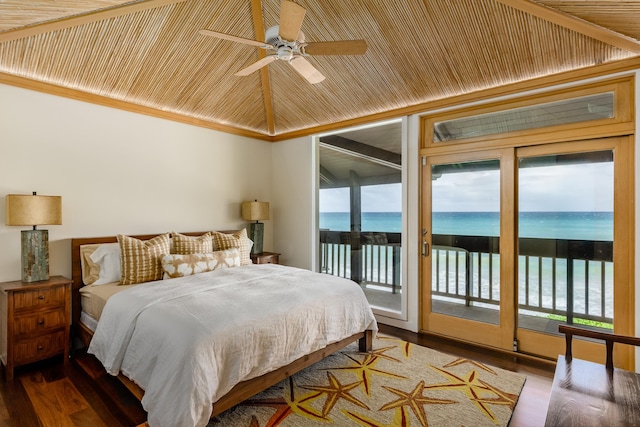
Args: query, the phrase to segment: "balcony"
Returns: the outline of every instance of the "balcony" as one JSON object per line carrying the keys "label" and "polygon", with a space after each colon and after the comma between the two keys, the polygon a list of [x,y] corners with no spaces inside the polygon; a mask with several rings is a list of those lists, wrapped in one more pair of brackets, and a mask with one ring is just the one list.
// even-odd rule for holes
{"label": "balcony", "polygon": [[370,303],[375,307],[385,308],[399,312],[401,308],[400,296],[402,291],[401,262],[401,233],[389,232],[353,232],[320,230],[320,272],[347,278],[353,280],[361,285]]}
{"label": "balcony", "polygon": [[[519,327],[556,333],[558,323],[594,323],[606,327],[613,324],[613,242],[609,241],[521,238],[519,242],[518,291]],[[433,235],[432,293],[434,311],[497,324],[499,319],[500,277],[499,237],[485,236]],[[389,306],[402,291],[400,233],[354,233],[322,230],[320,234],[320,264],[322,272],[348,278],[360,283],[374,305]]]}

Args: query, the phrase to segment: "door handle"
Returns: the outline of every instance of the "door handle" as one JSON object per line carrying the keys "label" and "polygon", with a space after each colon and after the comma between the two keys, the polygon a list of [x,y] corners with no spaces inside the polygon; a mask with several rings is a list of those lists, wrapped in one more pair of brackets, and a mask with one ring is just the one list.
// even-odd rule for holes
{"label": "door handle", "polygon": [[429,245],[427,241],[423,239],[422,244],[422,257],[426,257],[429,256]]}
{"label": "door handle", "polygon": [[426,239],[426,236],[428,232],[429,231],[424,228],[420,231],[422,231],[422,249],[421,253],[422,257],[426,257],[429,256],[429,245]]}

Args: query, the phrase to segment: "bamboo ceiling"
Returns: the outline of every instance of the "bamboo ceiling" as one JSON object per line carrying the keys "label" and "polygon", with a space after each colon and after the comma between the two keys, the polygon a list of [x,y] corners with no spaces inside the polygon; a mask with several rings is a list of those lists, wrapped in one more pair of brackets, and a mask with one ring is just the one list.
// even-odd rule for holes
{"label": "bamboo ceiling", "polygon": [[197,30],[208,29],[250,39],[263,39],[254,29],[278,24],[280,0],[42,0],[36,1],[0,0],[0,82],[34,88],[141,112],[154,114],[226,131],[268,139],[323,128],[458,95],[640,55],[640,1],[578,0],[420,0],[295,0],[308,11],[301,27],[308,41],[365,39],[369,48],[364,56],[318,56],[308,59],[327,79],[311,86],[287,64],[277,60],[262,71],[240,78],[232,74],[258,59],[258,48],[200,35]]}

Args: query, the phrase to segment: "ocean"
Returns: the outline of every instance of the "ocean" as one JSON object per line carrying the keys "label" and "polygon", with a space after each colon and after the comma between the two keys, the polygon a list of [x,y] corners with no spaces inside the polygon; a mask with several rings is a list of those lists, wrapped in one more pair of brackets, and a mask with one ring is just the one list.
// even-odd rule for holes
{"label": "ocean", "polygon": [[[519,216],[520,237],[569,239],[613,241],[613,212],[522,212]],[[499,212],[434,212],[432,234],[444,234],[482,236],[499,236]],[[362,217],[362,231],[389,232],[401,232],[401,212],[363,212]],[[320,228],[336,231],[350,231],[350,218],[348,212],[320,212]]]}
{"label": "ocean", "polygon": [[[519,237],[582,240],[613,241],[613,212],[522,212],[519,216]],[[433,217],[433,227],[432,234],[446,234],[476,236],[499,236],[499,212],[434,212]],[[600,264],[592,266],[587,283],[583,261],[577,261],[574,275],[574,308],[576,314],[585,312],[585,290],[589,282],[589,297],[592,302],[599,301],[602,296],[599,287],[601,277],[605,279],[607,292],[604,296],[606,303],[605,313],[600,313],[596,306],[594,315],[605,314],[611,318],[613,305],[612,298],[613,269],[611,264],[606,266],[604,276],[601,276]],[[362,231],[393,232],[401,232],[401,212],[367,212],[362,214]],[[540,278],[535,258],[532,267],[533,283],[539,283],[542,289],[543,306],[549,307],[552,302],[552,271],[550,261],[542,261]],[[320,212],[320,228],[347,232],[350,228],[349,212]],[[478,277],[479,268],[474,271],[473,283],[480,281],[483,295],[491,285],[498,296],[499,273],[494,275],[493,283],[489,283],[486,275]],[[559,274],[555,299],[558,307],[566,307],[566,278]],[[520,303],[524,303],[525,293],[523,272],[525,271],[524,258],[520,257],[519,297]],[[488,271],[488,257],[481,257],[482,271]],[[536,287],[532,286],[530,290],[530,297],[534,302],[538,297]],[[445,263],[441,263],[438,277],[446,277]],[[561,263],[558,267],[559,271],[565,271]],[[499,264],[499,259],[496,259],[495,269]]]}

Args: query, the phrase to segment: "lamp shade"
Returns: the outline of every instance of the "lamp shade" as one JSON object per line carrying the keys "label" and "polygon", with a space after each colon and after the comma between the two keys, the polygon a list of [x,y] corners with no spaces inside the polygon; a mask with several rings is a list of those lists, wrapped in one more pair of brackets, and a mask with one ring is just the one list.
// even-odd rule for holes
{"label": "lamp shade", "polygon": [[253,201],[249,202],[242,202],[242,219],[248,221],[252,221],[269,220],[269,202],[264,202]]}
{"label": "lamp shade", "polygon": [[15,195],[11,194],[6,196],[6,225],[13,226],[59,225],[62,225],[62,215],[61,196],[23,195]]}

